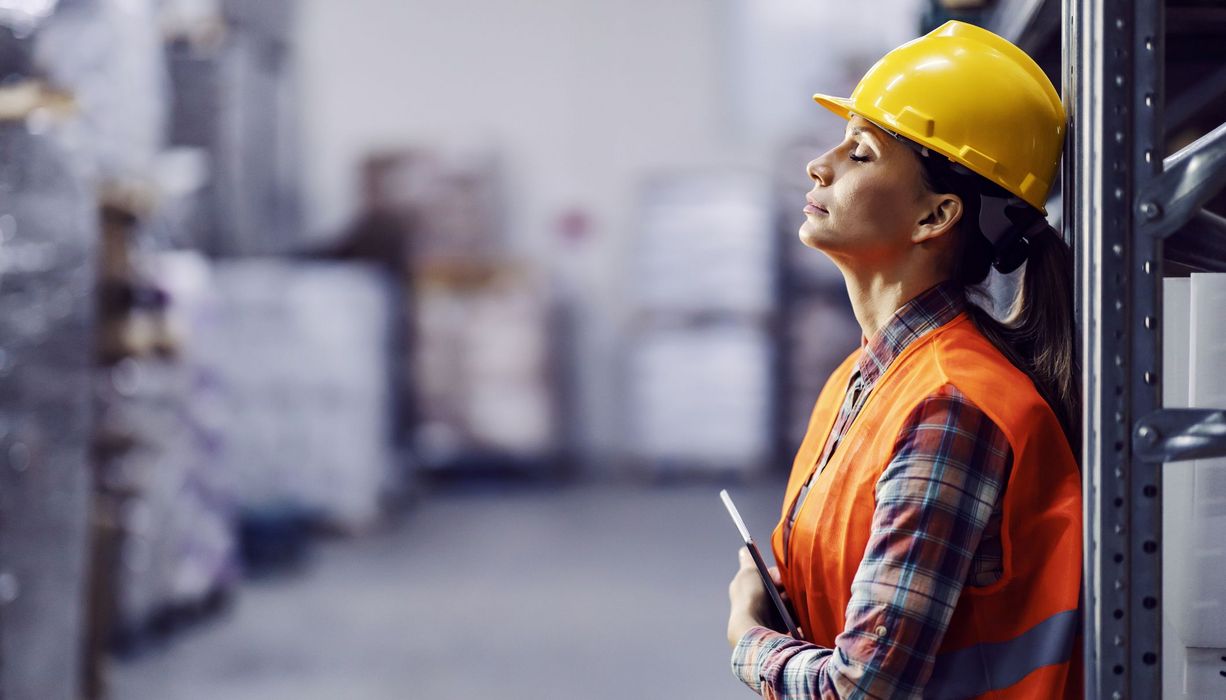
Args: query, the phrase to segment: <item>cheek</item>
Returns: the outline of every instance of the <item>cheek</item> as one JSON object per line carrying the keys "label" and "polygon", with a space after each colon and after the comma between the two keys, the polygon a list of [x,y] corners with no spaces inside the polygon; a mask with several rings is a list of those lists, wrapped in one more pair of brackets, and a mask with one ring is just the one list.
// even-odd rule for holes
{"label": "cheek", "polygon": [[902,192],[891,183],[876,181],[866,178],[847,190],[842,199],[843,206],[840,211],[849,217],[853,217],[853,221],[845,222],[859,229],[867,229],[866,233],[873,232],[884,235],[895,232],[905,220]]}
{"label": "cheek", "polygon": [[896,182],[879,178],[854,176],[847,179],[841,184],[846,186],[841,191],[836,193],[837,215],[832,222],[840,234],[850,244],[858,244],[865,247],[890,247],[908,241],[913,223],[905,190]]}

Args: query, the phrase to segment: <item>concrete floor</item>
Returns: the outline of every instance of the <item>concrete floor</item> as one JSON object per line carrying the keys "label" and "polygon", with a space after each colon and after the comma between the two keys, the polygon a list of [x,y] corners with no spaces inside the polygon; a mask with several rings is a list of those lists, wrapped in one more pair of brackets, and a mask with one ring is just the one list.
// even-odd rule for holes
{"label": "concrete floor", "polygon": [[[244,584],[230,613],[172,639],[168,646],[114,667],[115,700],[256,700],[506,699],[755,698],[731,673],[726,639],[727,585],[736,568],[737,535],[718,498],[719,483],[668,486],[586,485],[546,488],[492,486],[431,492],[397,527],[361,538],[320,543],[306,571],[292,577]],[[784,483],[773,480],[728,487],[753,533],[764,541],[777,517]]]}

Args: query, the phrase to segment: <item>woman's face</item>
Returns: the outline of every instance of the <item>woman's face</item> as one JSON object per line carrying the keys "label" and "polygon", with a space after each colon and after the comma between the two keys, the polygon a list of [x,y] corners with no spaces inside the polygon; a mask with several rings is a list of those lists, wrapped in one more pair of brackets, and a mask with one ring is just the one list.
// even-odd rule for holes
{"label": "woman's face", "polygon": [[901,255],[914,244],[913,235],[926,216],[931,196],[923,184],[921,167],[915,154],[905,145],[862,117],[852,115],[841,143],[808,164],[807,172],[815,184],[806,197],[805,220],[798,232],[802,242],[837,259],[853,260],[861,264],[887,264]]}

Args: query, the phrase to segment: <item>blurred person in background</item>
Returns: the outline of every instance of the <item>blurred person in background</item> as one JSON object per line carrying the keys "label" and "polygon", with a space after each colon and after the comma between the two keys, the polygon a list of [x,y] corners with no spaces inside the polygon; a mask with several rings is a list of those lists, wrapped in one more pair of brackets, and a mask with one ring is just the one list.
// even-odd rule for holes
{"label": "blurred person in background", "polygon": [[382,269],[393,290],[389,360],[389,378],[392,388],[392,438],[401,460],[402,477],[406,478],[411,466],[408,462],[414,432],[418,423],[417,397],[410,368],[417,340],[414,332],[416,237],[421,232],[424,209],[429,198],[429,179],[433,177],[434,163],[430,154],[411,150],[373,153],[362,162],[360,187],[362,203],[358,214],[333,243],[306,252],[306,256],[325,259],[368,262]]}
{"label": "blurred person in background", "polygon": [[[1071,252],[1043,215],[1061,153],[1065,118],[1059,95],[1037,65],[1020,49],[985,29],[951,22],[891,52],[871,68],[848,99],[817,95],[814,100],[849,121],[843,141],[807,165],[812,181],[799,238],[834,261],[841,270],[863,335],[861,344],[831,376],[817,401],[786,490],[780,522],[772,535],[775,582],[793,604],[802,639],[768,629],[769,597],[745,550],[731,585],[728,633],[734,674],[766,698],[928,697],[1069,698],[1082,695],[1079,647],[1082,543],[1080,476],[1072,446],[1079,443],[1080,410],[1074,336]],[[1006,275],[1024,264],[1023,281],[1008,318],[992,317],[986,288],[991,269]]]}

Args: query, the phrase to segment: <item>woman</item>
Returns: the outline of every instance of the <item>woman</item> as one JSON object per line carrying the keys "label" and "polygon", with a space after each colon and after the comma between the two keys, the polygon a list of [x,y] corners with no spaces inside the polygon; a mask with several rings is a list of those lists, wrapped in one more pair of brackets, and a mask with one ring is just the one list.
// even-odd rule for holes
{"label": "woman", "polygon": [[[972,25],[952,22],[889,53],[867,73],[848,100],[818,95],[816,101],[849,121],[843,141],[807,165],[814,185],[807,198],[800,240],[830,257],[842,271],[864,340],[825,384],[788,482],[780,522],[772,537],[778,583],[792,602],[803,640],[767,629],[769,599],[745,551],[730,589],[729,637],[737,676],[765,698],[881,698],[920,697],[1060,698],[1081,696],[1078,644],[1081,565],[1081,481],[1072,445],[1077,445],[1080,416],[1068,247],[1046,223],[1044,205],[1059,162],[1065,119],[1058,93],[1032,60],[1006,40]],[[1007,274],[1025,263],[1024,280],[1010,316],[1001,323],[978,304],[991,267]]]}

